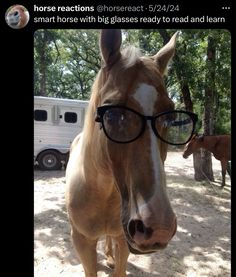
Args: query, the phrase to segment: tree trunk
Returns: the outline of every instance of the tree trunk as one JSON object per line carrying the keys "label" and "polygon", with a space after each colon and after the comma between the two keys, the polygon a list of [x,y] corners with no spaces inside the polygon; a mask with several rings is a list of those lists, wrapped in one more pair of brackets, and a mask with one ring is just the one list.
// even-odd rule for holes
{"label": "tree trunk", "polygon": [[[175,70],[177,78],[179,82],[183,100],[185,107],[187,111],[193,112],[193,105],[191,97],[190,89],[188,83],[184,74],[183,74],[181,69],[185,66],[181,59],[180,58],[177,53],[175,53],[174,60],[174,64],[173,66]],[[205,176],[203,174],[201,167],[201,153],[202,152],[198,151],[193,153],[193,157],[194,175],[196,181],[200,181],[205,180]],[[169,41],[171,37],[169,35],[166,30],[160,28],[159,32],[163,40],[164,44],[165,44]]]}
{"label": "tree trunk", "polygon": [[46,96],[46,71],[47,67],[46,58],[46,52],[45,47],[46,49],[46,37],[45,30],[42,34],[41,48],[39,50],[39,56],[40,54],[39,63],[39,72],[40,78],[39,76],[40,89],[39,89],[41,97],[42,96]]}
{"label": "tree trunk", "polygon": [[[207,135],[211,135],[213,134],[214,118],[214,106],[215,78],[215,55],[216,51],[215,46],[215,42],[213,38],[212,37],[208,37],[207,57],[206,64],[206,79],[205,92],[204,113],[203,124],[204,130],[204,134]],[[203,150],[202,155],[202,169],[205,176],[206,174],[206,179],[209,179],[210,181],[214,181],[214,176],[212,168],[212,156],[210,152],[205,150]]]}
{"label": "tree trunk", "polygon": [[206,179],[206,177],[203,172],[202,167],[202,152],[200,148],[198,151],[197,149],[197,151],[193,153],[193,157],[194,173],[194,179],[197,181],[202,181]]}

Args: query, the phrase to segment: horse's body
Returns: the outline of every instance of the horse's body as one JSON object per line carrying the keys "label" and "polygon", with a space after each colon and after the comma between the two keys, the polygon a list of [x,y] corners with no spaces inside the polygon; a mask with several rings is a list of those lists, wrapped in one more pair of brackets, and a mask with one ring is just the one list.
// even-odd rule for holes
{"label": "horse's body", "polygon": [[225,185],[225,180],[226,170],[231,177],[231,174],[228,162],[231,160],[231,136],[229,135],[213,135],[209,136],[203,135],[201,136],[194,136],[188,144],[185,149],[183,155],[184,158],[189,158],[187,157],[196,151],[201,148],[203,148],[209,151],[213,154],[215,158],[221,162],[222,172],[222,187],[226,186]]}
{"label": "horse's body", "polygon": [[[84,268],[86,277],[91,276],[97,276],[96,246],[98,240],[102,235],[107,235],[107,240],[105,252],[111,265],[113,258],[111,239],[115,241],[115,253],[114,258],[115,268],[113,276],[120,277],[126,276],[126,267],[129,251],[140,254],[149,253],[164,248],[175,234],[177,226],[176,217],[171,207],[166,191],[166,185],[164,169],[164,161],[166,157],[167,147],[165,143],[156,137],[152,130],[151,122],[147,122],[145,127],[139,135],[140,137],[131,143],[116,143],[107,137],[101,127],[113,136],[117,132],[117,140],[125,139],[126,133],[133,136],[141,118],[141,113],[146,115],[145,120],[153,120],[151,115],[173,110],[174,106],[167,94],[163,80],[163,76],[169,61],[174,55],[176,35],[153,57],[142,57],[135,51],[131,49],[125,52],[120,52],[121,38],[121,30],[103,30],[101,34],[100,47],[103,60],[103,67],[98,74],[93,87],[83,132],[73,143],[66,172],[66,181],[67,185],[66,198],[67,209],[72,229],[72,238]],[[127,132],[123,131],[126,121],[126,113],[134,118],[134,123],[130,124]],[[158,128],[158,132],[164,137],[165,128]],[[120,105],[122,105],[125,114],[119,115]],[[96,123],[102,118],[107,122]],[[96,108],[102,105],[102,111]],[[116,105],[114,109],[108,105]],[[125,137],[119,137],[122,132]],[[104,107],[109,111],[103,111]],[[116,127],[112,130],[114,123]]]}

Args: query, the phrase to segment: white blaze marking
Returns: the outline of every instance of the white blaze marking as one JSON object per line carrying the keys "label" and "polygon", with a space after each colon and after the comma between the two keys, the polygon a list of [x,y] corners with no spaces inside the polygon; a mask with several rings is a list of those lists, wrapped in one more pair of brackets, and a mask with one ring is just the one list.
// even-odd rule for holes
{"label": "white blaze marking", "polygon": [[147,115],[153,115],[155,102],[156,102],[158,94],[156,90],[153,86],[143,83],[139,85],[134,95],[135,100],[140,104],[143,109],[144,114]]}
{"label": "white blaze marking", "polygon": [[[154,87],[150,85],[144,84],[146,83],[141,83],[136,91],[134,95],[134,99],[139,103],[143,110],[143,115],[153,116],[154,111],[154,107],[158,97],[158,93]],[[149,120],[148,122],[148,128],[150,133],[151,153],[152,158],[153,168],[155,179],[156,184],[160,183],[162,185],[165,179],[163,165],[161,159],[160,152],[158,147],[156,135],[154,133],[151,126],[151,122]]]}

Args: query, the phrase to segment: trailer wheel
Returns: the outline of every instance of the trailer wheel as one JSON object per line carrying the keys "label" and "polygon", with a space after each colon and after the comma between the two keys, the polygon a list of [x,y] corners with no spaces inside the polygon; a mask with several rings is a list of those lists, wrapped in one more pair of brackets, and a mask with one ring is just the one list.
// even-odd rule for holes
{"label": "trailer wheel", "polygon": [[57,170],[61,169],[62,165],[61,163],[60,154],[57,152],[53,150],[47,150],[39,154],[37,161],[38,161],[39,167],[42,170]]}

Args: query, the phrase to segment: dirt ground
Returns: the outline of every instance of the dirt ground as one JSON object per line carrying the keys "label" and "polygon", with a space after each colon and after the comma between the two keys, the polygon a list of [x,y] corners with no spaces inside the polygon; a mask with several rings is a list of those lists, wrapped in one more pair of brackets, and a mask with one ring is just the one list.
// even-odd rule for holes
{"label": "dirt ground", "polygon": [[[142,277],[160,276],[165,277],[205,277],[222,276],[227,277],[231,275],[231,186],[228,174],[226,178],[226,187],[222,190],[220,189],[221,171],[220,162],[213,158],[213,169],[216,181],[212,183],[193,181],[192,155],[186,160],[182,158],[181,152],[169,152],[165,167],[166,169],[168,191],[172,206],[177,216],[178,226],[176,234],[166,249],[147,255],[136,255],[130,254],[127,269],[127,276]],[[70,229],[65,208],[64,194],[65,184],[65,171],[41,171],[35,170],[34,194],[35,230],[35,252],[34,259],[35,277],[84,277],[82,266],[79,261],[72,246],[70,236]],[[106,265],[103,250],[104,240],[102,239],[98,245],[99,277],[111,276],[111,271]]]}

